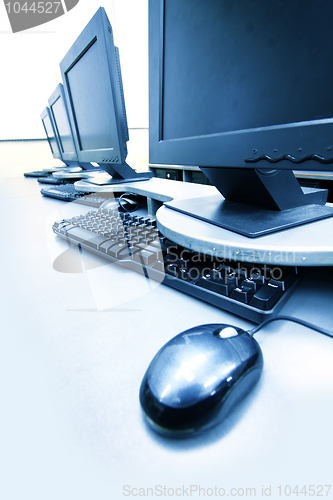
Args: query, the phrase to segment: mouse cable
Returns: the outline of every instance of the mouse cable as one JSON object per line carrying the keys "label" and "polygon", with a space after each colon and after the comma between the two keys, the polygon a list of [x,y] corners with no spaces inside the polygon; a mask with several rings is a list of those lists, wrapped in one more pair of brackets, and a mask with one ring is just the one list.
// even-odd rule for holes
{"label": "mouse cable", "polygon": [[318,332],[328,336],[333,337],[333,332],[331,332],[323,328],[301,319],[290,316],[284,315],[286,316],[280,315],[282,316],[277,316],[266,320],[262,323],[256,327],[246,332],[252,337],[260,330],[264,327],[269,323],[274,321],[281,320],[294,322],[313,330],[318,331]]}

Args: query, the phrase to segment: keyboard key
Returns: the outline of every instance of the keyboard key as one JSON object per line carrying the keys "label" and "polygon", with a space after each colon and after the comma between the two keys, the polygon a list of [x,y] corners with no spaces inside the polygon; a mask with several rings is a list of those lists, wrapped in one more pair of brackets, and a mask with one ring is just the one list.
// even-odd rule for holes
{"label": "keyboard key", "polygon": [[254,292],[252,293],[254,294],[255,292],[258,288],[258,282],[251,278],[248,278],[242,282],[242,288],[246,288]]}
{"label": "keyboard key", "polygon": [[283,291],[279,285],[272,284],[269,282],[262,287],[259,291],[255,293],[250,303],[250,305],[262,310],[266,311],[271,309],[280,298],[283,294]]}
{"label": "keyboard key", "polygon": [[138,249],[134,256],[134,260],[141,263],[142,265],[147,266],[151,265],[152,264],[157,260],[156,257],[156,253],[153,253],[145,249]]}
{"label": "keyboard key", "polygon": [[75,226],[68,228],[66,228],[64,233],[72,238],[76,241],[83,243],[93,248],[97,248],[103,241],[104,243],[107,238],[104,236],[100,235],[88,230]]}
{"label": "keyboard key", "polygon": [[188,282],[192,281],[191,274],[188,270],[184,268],[180,268],[178,272],[178,278],[184,281],[188,281]]}
{"label": "keyboard key", "polygon": [[241,286],[242,287],[239,287],[235,288],[231,294],[231,298],[239,301],[245,304],[249,304],[250,301],[254,294],[254,290],[252,289]]}
{"label": "keyboard key", "polygon": [[168,274],[177,278],[178,276],[178,267],[174,264],[170,263],[172,264],[167,264],[165,267],[165,272]]}
{"label": "keyboard key", "polygon": [[[197,286],[201,287],[219,294],[222,295],[227,296],[231,294],[231,290],[225,282],[224,280],[217,280],[219,279],[213,281],[206,277],[201,277],[196,283]],[[233,289],[235,288],[233,285]]]}
{"label": "keyboard key", "polygon": [[108,248],[113,245],[118,241],[116,238],[111,235],[109,239],[108,240],[101,243],[98,247],[98,248],[101,252],[105,252],[106,253]]}
{"label": "keyboard key", "polygon": [[69,222],[63,222],[59,227],[59,232],[62,234],[66,235],[67,231],[72,228],[77,227],[75,226]]}
{"label": "keyboard key", "polygon": [[159,271],[163,273],[165,273],[164,262],[162,261],[156,261],[152,266],[152,268]]}
{"label": "keyboard key", "polygon": [[155,255],[155,260],[162,260],[163,256],[160,246],[151,245],[151,244],[146,245],[143,243],[138,243],[136,246],[139,248],[146,250]]}
{"label": "keyboard key", "polygon": [[107,248],[106,253],[112,257],[116,259],[122,260],[123,259],[132,259],[133,255],[140,250],[138,248],[133,246],[129,246],[126,242],[120,242],[118,241],[112,245]]}
{"label": "keyboard key", "polygon": [[[279,286],[284,292],[288,288],[294,279],[295,278],[295,274],[292,269],[289,269],[285,270],[281,270],[280,276],[276,276],[276,279],[272,278],[268,283],[273,284]],[[275,274],[272,275],[275,276]]]}
{"label": "keyboard key", "polygon": [[118,255],[122,255],[123,257],[124,253],[123,250],[124,250],[128,253],[125,255],[129,256],[128,245],[118,241],[117,239],[117,241],[107,248],[106,253],[110,255],[111,257],[118,258]]}

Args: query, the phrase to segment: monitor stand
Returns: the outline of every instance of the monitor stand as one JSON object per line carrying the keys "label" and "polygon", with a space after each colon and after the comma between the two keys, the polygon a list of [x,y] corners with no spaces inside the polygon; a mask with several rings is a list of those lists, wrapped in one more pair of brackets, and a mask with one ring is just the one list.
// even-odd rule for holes
{"label": "monitor stand", "polygon": [[93,178],[89,179],[89,183],[94,185],[105,186],[140,181],[145,181],[153,177],[153,174],[150,172],[146,172],[138,173],[131,167],[126,163],[114,165],[106,164],[103,163],[99,164],[100,168],[113,177],[108,180],[101,178]]}
{"label": "monitor stand", "polygon": [[92,163],[88,162],[73,161],[67,160],[63,160],[69,169],[72,169],[73,172],[83,171],[92,172],[99,172],[102,170],[100,166],[95,167]]}
{"label": "monitor stand", "polygon": [[248,237],[256,237],[333,216],[333,206],[325,205],[327,198],[327,190],[308,188],[301,188],[293,172],[285,170],[232,169],[228,168],[199,167],[217,188],[223,196],[216,196],[182,200],[181,199],[165,203],[165,207],[187,214]]}

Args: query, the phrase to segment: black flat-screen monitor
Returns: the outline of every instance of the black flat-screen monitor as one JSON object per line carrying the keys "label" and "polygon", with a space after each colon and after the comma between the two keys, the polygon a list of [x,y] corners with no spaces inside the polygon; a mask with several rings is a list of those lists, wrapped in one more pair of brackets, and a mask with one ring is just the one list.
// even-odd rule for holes
{"label": "black flat-screen monitor", "polygon": [[41,114],[41,118],[44,129],[52,154],[54,158],[62,160],[60,149],[55,131],[50,113],[50,108],[46,107]]}
{"label": "black flat-screen monitor", "polygon": [[330,88],[333,76],[331,25],[333,21],[333,3],[322,0],[306,0],[294,2],[287,0],[254,0],[247,2],[240,0],[150,0],[149,5],[149,159],[151,164],[185,165],[198,165],[223,196],[208,199],[169,202],[167,206],[248,236],[257,236],[333,215],[333,209],[326,204],[327,192],[320,190],[301,188],[292,170],[333,170],[333,95]]}
{"label": "black flat-screen monitor", "polygon": [[104,9],[101,7],[86,26],[63,59],[60,64],[66,97],[69,107],[69,116],[74,135],[75,144],[80,162],[92,162],[96,163],[113,177],[110,183],[138,180],[145,180],[153,175],[149,172],[139,174],[126,163],[127,152],[128,130],[118,49],[114,45],[112,28]]}
{"label": "black flat-screen monitor", "polygon": [[68,107],[63,87],[63,86],[60,82],[48,100],[50,115],[56,137],[59,150],[59,156],[54,157],[61,159],[67,166],[74,167],[80,167],[84,170],[91,170],[95,171],[96,169],[93,165],[88,162],[79,162],[78,156],[74,141],[72,129],[68,113]]}

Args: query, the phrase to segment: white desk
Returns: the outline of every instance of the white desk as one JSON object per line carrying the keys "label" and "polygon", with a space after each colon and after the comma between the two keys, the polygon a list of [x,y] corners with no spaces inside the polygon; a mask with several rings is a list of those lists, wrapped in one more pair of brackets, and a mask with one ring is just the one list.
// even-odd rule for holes
{"label": "white desk", "polygon": [[[205,254],[210,254],[232,260],[238,260],[276,265],[311,266],[333,266],[333,217],[255,238],[250,238],[227,230],[162,206],[156,214],[160,229],[165,236],[183,246]],[[156,178],[145,181],[104,186],[90,185],[96,192],[113,193],[126,190],[160,202],[164,202],[194,198],[199,206],[202,197],[208,197],[221,196],[215,186],[201,185]],[[85,180],[74,183],[77,189],[88,189],[89,183]]]}
{"label": "white desk", "polygon": [[[3,499],[116,500],[144,493],[148,496],[185,496],[197,498],[201,486],[201,498],[215,493],[232,496],[231,488],[243,488],[238,495],[246,497],[246,488],[256,488],[256,497],[262,497],[262,487],[271,488],[271,498],[279,498],[278,485],[296,487],[326,485],[332,483],[333,340],[303,327],[283,322],[273,323],[255,335],[263,350],[265,364],[262,379],[251,395],[221,426],[199,437],[186,440],[168,440],[158,436],[147,427],[142,417],[138,396],[141,380],[152,357],[164,343],[180,331],[201,323],[228,322],[244,328],[252,326],[247,322],[164,286],[145,287],[144,278],[106,263],[95,256],[84,256],[85,272],[58,272],[53,267],[54,259],[68,259],[68,270],[81,267],[81,261],[78,252],[53,235],[50,224],[62,213],[82,214],[87,208],[41,197],[40,187],[34,179],[19,178],[2,181],[0,185],[3,228],[1,251],[2,273],[1,302],[1,471],[0,494]],[[299,287],[282,311],[316,323],[328,329],[333,329],[333,273],[331,267],[311,273],[314,280]],[[110,297],[103,297],[100,291],[107,284]]]}

